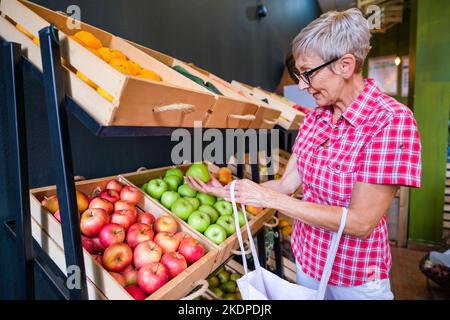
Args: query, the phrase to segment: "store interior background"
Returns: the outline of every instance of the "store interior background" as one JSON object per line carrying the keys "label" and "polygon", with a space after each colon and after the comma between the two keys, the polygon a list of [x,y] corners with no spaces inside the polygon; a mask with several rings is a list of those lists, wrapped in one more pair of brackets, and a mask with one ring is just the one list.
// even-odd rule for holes
{"label": "store interior background", "polygon": [[[81,8],[82,20],[119,36],[199,66],[229,81],[237,80],[272,91],[277,87],[284,67],[283,63],[293,37],[306,25],[322,13],[317,0],[285,0],[281,1],[231,0],[163,0],[141,1],[106,0],[36,0],[35,2],[51,9],[65,11],[68,6],[76,4]],[[421,133],[423,164],[422,188],[411,191],[409,211],[408,244],[415,247],[440,244],[443,236],[443,215],[446,174],[450,96],[450,45],[448,33],[450,29],[450,0],[405,0],[404,22],[395,26],[385,33],[374,35],[370,57],[393,55],[410,56],[409,97],[393,96],[413,109]],[[143,166],[149,168],[170,165],[170,149],[174,144],[169,137],[118,139],[97,138],[70,115],[71,141],[75,174],[90,178],[101,177],[132,171]],[[42,84],[25,78],[25,97],[29,158],[30,188],[53,185],[55,181]],[[10,210],[16,187],[10,183],[11,177],[9,150],[12,139],[12,131],[8,113],[0,112],[0,150],[4,150],[0,157],[0,220],[15,219],[15,213]],[[16,269],[15,240],[3,230],[0,234],[0,298],[13,299],[20,295],[14,283]],[[37,271],[36,298],[51,299],[60,297]],[[262,2],[268,7],[267,18],[256,19],[256,6]],[[0,82],[0,90],[5,90],[4,85]],[[0,108],[5,109],[0,101]]]}

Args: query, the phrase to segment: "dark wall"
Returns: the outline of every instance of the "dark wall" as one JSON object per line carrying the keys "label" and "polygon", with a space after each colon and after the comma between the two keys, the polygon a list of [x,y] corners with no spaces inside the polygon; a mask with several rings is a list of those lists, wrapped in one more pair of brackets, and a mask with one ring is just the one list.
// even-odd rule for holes
{"label": "dark wall", "polygon": [[[315,0],[280,0],[264,1],[269,9],[268,17],[260,21],[249,19],[258,1],[240,0],[162,0],[140,1],[98,0],[94,1],[56,0],[41,0],[36,2],[52,9],[65,11],[67,5],[78,4],[82,11],[82,20],[115,34],[186,61],[192,62],[228,80],[234,79],[269,89],[276,88],[282,69],[282,63],[290,41],[300,29],[320,13]],[[75,174],[91,178],[111,175],[132,171],[141,166],[151,168],[170,164],[171,137],[152,138],[118,139],[96,138],[74,118],[70,117],[70,131]],[[10,127],[9,115],[4,104],[4,85],[2,80],[0,86],[0,220],[0,257],[0,298],[19,298],[17,284],[17,260],[14,240],[5,230],[3,223],[6,219],[14,219],[16,214],[12,208],[17,192],[13,179],[10,145],[13,139]],[[55,184],[49,137],[48,123],[41,82],[25,73],[25,101],[26,107],[30,181],[31,188]],[[38,273],[36,286],[39,298],[52,298],[56,296]],[[3,71],[0,63],[1,76]]]}

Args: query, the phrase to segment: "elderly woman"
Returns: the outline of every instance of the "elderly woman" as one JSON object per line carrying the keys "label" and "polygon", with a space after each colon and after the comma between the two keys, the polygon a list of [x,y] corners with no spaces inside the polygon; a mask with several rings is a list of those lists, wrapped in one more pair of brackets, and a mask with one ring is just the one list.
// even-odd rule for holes
{"label": "elderly woman", "polygon": [[[364,79],[361,73],[364,61],[370,49],[370,34],[368,23],[358,9],[351,9],[344,12],[327,12],[310,24],[293,40],[293,52],[298,72],[299,88],[313,95],[317,103],[317,108],[307,116],[299,131],[284,176],[279,180],[258,184],[248,180],[239,180],[236,185],[236,202],[250,205],[273,208],[295,219],[295,223],[292,235],[292,247],[297,263],[297,283],[316,290],[321,277],[332,235],[339,227],[343,207],[348,208],[348,217],[333,267],[326,294],[326,299],[393,299],[389,279],[391,260],[385,214],[399,186],[419,187],[421,171],[421,146],[416,122],[410,109],[380,91],[372,79]],[[223,188],[214,181],[208,185],[191,178],[187,181],[193,188],[229,199],[227,187]],[[299,200],[290,196],[302,185],[304,190],[303,200]]]}

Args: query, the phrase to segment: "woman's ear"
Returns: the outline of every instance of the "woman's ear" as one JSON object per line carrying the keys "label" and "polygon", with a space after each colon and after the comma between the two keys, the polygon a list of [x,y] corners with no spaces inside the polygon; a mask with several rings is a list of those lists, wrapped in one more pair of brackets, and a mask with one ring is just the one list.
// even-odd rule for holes
{"label": "woman's ear", "polygon": [[356,64],[356,60],[353,54],[345,54],[339,61],[337,66],[337,70],[340,75],[343,76],[344,79],[348,79],[352,77],[355,72]]}

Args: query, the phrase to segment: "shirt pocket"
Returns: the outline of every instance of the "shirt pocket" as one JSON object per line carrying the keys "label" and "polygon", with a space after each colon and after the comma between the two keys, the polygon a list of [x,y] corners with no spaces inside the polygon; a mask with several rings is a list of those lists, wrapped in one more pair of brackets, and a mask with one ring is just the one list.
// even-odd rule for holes
{"label": "shirt pocket", "polygon": [[327,173],[326,171],[325,175],[327,182],[328,190],[327,190],[330,201],[334,202],[338,205],[343,205],[347,206],[350,200],[353,187],[356,180],[358,170],[358,166],[355,161],[349,160],[344,158],[339,160],[329,160],[326,167]]}

